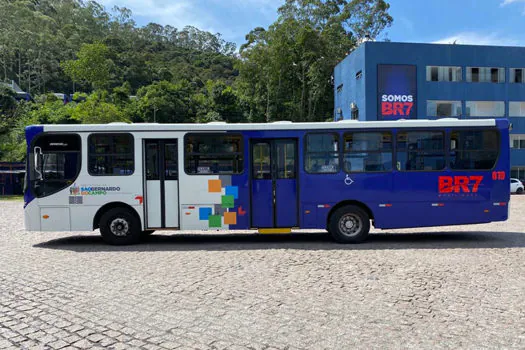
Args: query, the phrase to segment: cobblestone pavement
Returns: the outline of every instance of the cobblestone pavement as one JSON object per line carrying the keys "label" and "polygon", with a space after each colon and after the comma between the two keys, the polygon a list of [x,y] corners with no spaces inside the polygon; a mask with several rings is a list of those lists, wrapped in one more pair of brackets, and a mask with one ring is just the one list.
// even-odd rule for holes
{"label": "cobblestone pavement", "polygon": [[366,244],[348,246],[335,244],[324,234],[298,234],[289,236],[227,235],[178,235],[173,232],[150,237],[147,243],[138,246],[116,247],[104,245],[96,233],[31,233],[24,232],[21,202],[0,202],[0,348],[50,348],[236,349],[456,348],[525,348],[525,196],[513,196],[511,206],[511,220],[505,223],[456,227],[376,232]]}

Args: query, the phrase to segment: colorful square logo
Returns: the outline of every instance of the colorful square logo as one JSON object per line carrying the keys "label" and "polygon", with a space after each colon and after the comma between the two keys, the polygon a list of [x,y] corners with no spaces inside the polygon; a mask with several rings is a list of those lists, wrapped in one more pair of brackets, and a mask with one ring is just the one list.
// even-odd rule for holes
{"label": "colorful square logo", "polygon": [[225,194],[227,195],[231,195],[235,198],[233,199],[238,199],[238,186],[226,186],[225,189]]}
{"label": "colorful square logo", "polygon": [[218,180],[208,180],[208,192],[213,193],[218,193],[222,192],[222,183],[220,179]]}
{"label": "colorful square logo", "polygon": [[199,208],[199,220],[208,220],[210,215],[212,214],[212,208],[208,207],[203,207]]}
{"label": "colorful square logo", "polygon": [[210,215],[209,218],[209,227],[212,228],[221,228],[222,224],[221,223],[221,216],[219,215]]}
{"label": "colorful square logo", "polygon": [[224,224],[227,225],[236,225],[237,223],[237,221],[236,212],[225,212],[224,215]]}
{"label": "colorful square logo", "polygon": [[223,208],[233,208],[234,206],[234,196],[232,195],[223,195],[221,198],[221,204]]}

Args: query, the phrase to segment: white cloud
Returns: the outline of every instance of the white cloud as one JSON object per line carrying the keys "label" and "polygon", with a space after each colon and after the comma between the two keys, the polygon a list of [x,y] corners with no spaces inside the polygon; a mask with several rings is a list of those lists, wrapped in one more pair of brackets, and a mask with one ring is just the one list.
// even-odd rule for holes
{"label": "white cloud", "polygon": [[491,33],[487,34],[474,32],[462,32],[451,36],[434,41],[433,43],[442,44],[450,44],[454,43],[459,44],[484,45],[509,46],[518,46],[523,45],[523,41],[507,37],[501,36],[497,33]]}
{"label": "white cloud", "polygon": [[109,10],[115,6],[125,7],[131,10],[138,23],[142,24],[153,22],[163,25],[170,25],[179,29],[189,25],[214,33],[221,33],[224,39],[239,43],[243,42],[244,35],[256,26],[268,26],[276,17],[278,9],[286,0],[98,0]]}
{"label": "white cloud", "polygon": [[[525,0],[503,0],[500,5],[502,7],[513,4],[522,3],[520,4],[525,4]],[[524,8],[522,14],[525,15],[525,6]]]}
{"label": "white cloud", "polygon": [[504,0],[501,4],[501,6],[505,6],[513,3],[525,3],[525,0]]}

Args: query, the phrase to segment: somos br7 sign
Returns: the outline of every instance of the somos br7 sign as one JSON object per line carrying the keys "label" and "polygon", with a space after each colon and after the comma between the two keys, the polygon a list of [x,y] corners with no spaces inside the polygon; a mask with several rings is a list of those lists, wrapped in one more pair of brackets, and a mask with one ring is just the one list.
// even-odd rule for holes
{"label": "somos br7 sign", "polygon": [[378,65],[378,120],[384,120],[407,119],[413,119],[417,118],[417,74],[415,65]]}

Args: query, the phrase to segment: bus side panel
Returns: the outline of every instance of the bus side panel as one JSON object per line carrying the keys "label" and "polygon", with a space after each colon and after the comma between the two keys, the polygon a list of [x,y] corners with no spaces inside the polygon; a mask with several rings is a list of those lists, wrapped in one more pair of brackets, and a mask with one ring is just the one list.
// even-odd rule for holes
{"label": "bus side panel", "polygon": [[245,144],[244,156],[245,154],[245,170],[243,174],[239,175],[232,175],[232,184],[237,192],[238,197],[234,202],[234,208],[232,209],[236,214],[236,223],[228,225],[231,230],[250,229],[250,218],[249,214],[250,208],[250,193],[248,176],[249,168],[247,155],[249,154],[248,147],[248,142],[245,138],[244,142]]}
{"label": "bus side panel", "polygon": [[[31,143],[36,136],[44,131],[44,127],[39,125],[37,126],[33,125],[25,127],[25,132],[27,148],[26,155],[26,169],[29,169],[29,160]],[[26,171],[25,178],[26,185],[25,183],[24,200],[24,207],[26,207],[29,203],[35,199],[35,198],[29,187],[30,187],[28,183],[30,174]]]}
{"label": "bus side panel", "polygon": [[26,231],[41,231],[40,213],[40,209],[38,205],[38,200],[32,200],[27,203],[24,209],[24,222]]}
{"label": "bus side panel", "polygon": [[362,173],[346,174],[342,172],[335,174],[308,174],[301,168],[300,188],[301,208],[301,227],[312,228],[313,217],[315,217],[315,228],[326,228],[329,213],[333,207],[339,203],[346,201],[360,202],[370,209],[374,216],[376,224],[380,223],[388,218],[386,213],[381,210],[378,210],[381,206],[392,202],[392,181],[393,175],[391,172],[379,173]]}
{"label": "bus side panel", "polygon": [[494,180],[492,192],[492,202],[510,202],[510,179],[511,175],[510,166],[510,139],[508,127],[508,123],[504,120],[498,120],[497,122],[500,127],[500,153],[497,165],[492,174]]}

